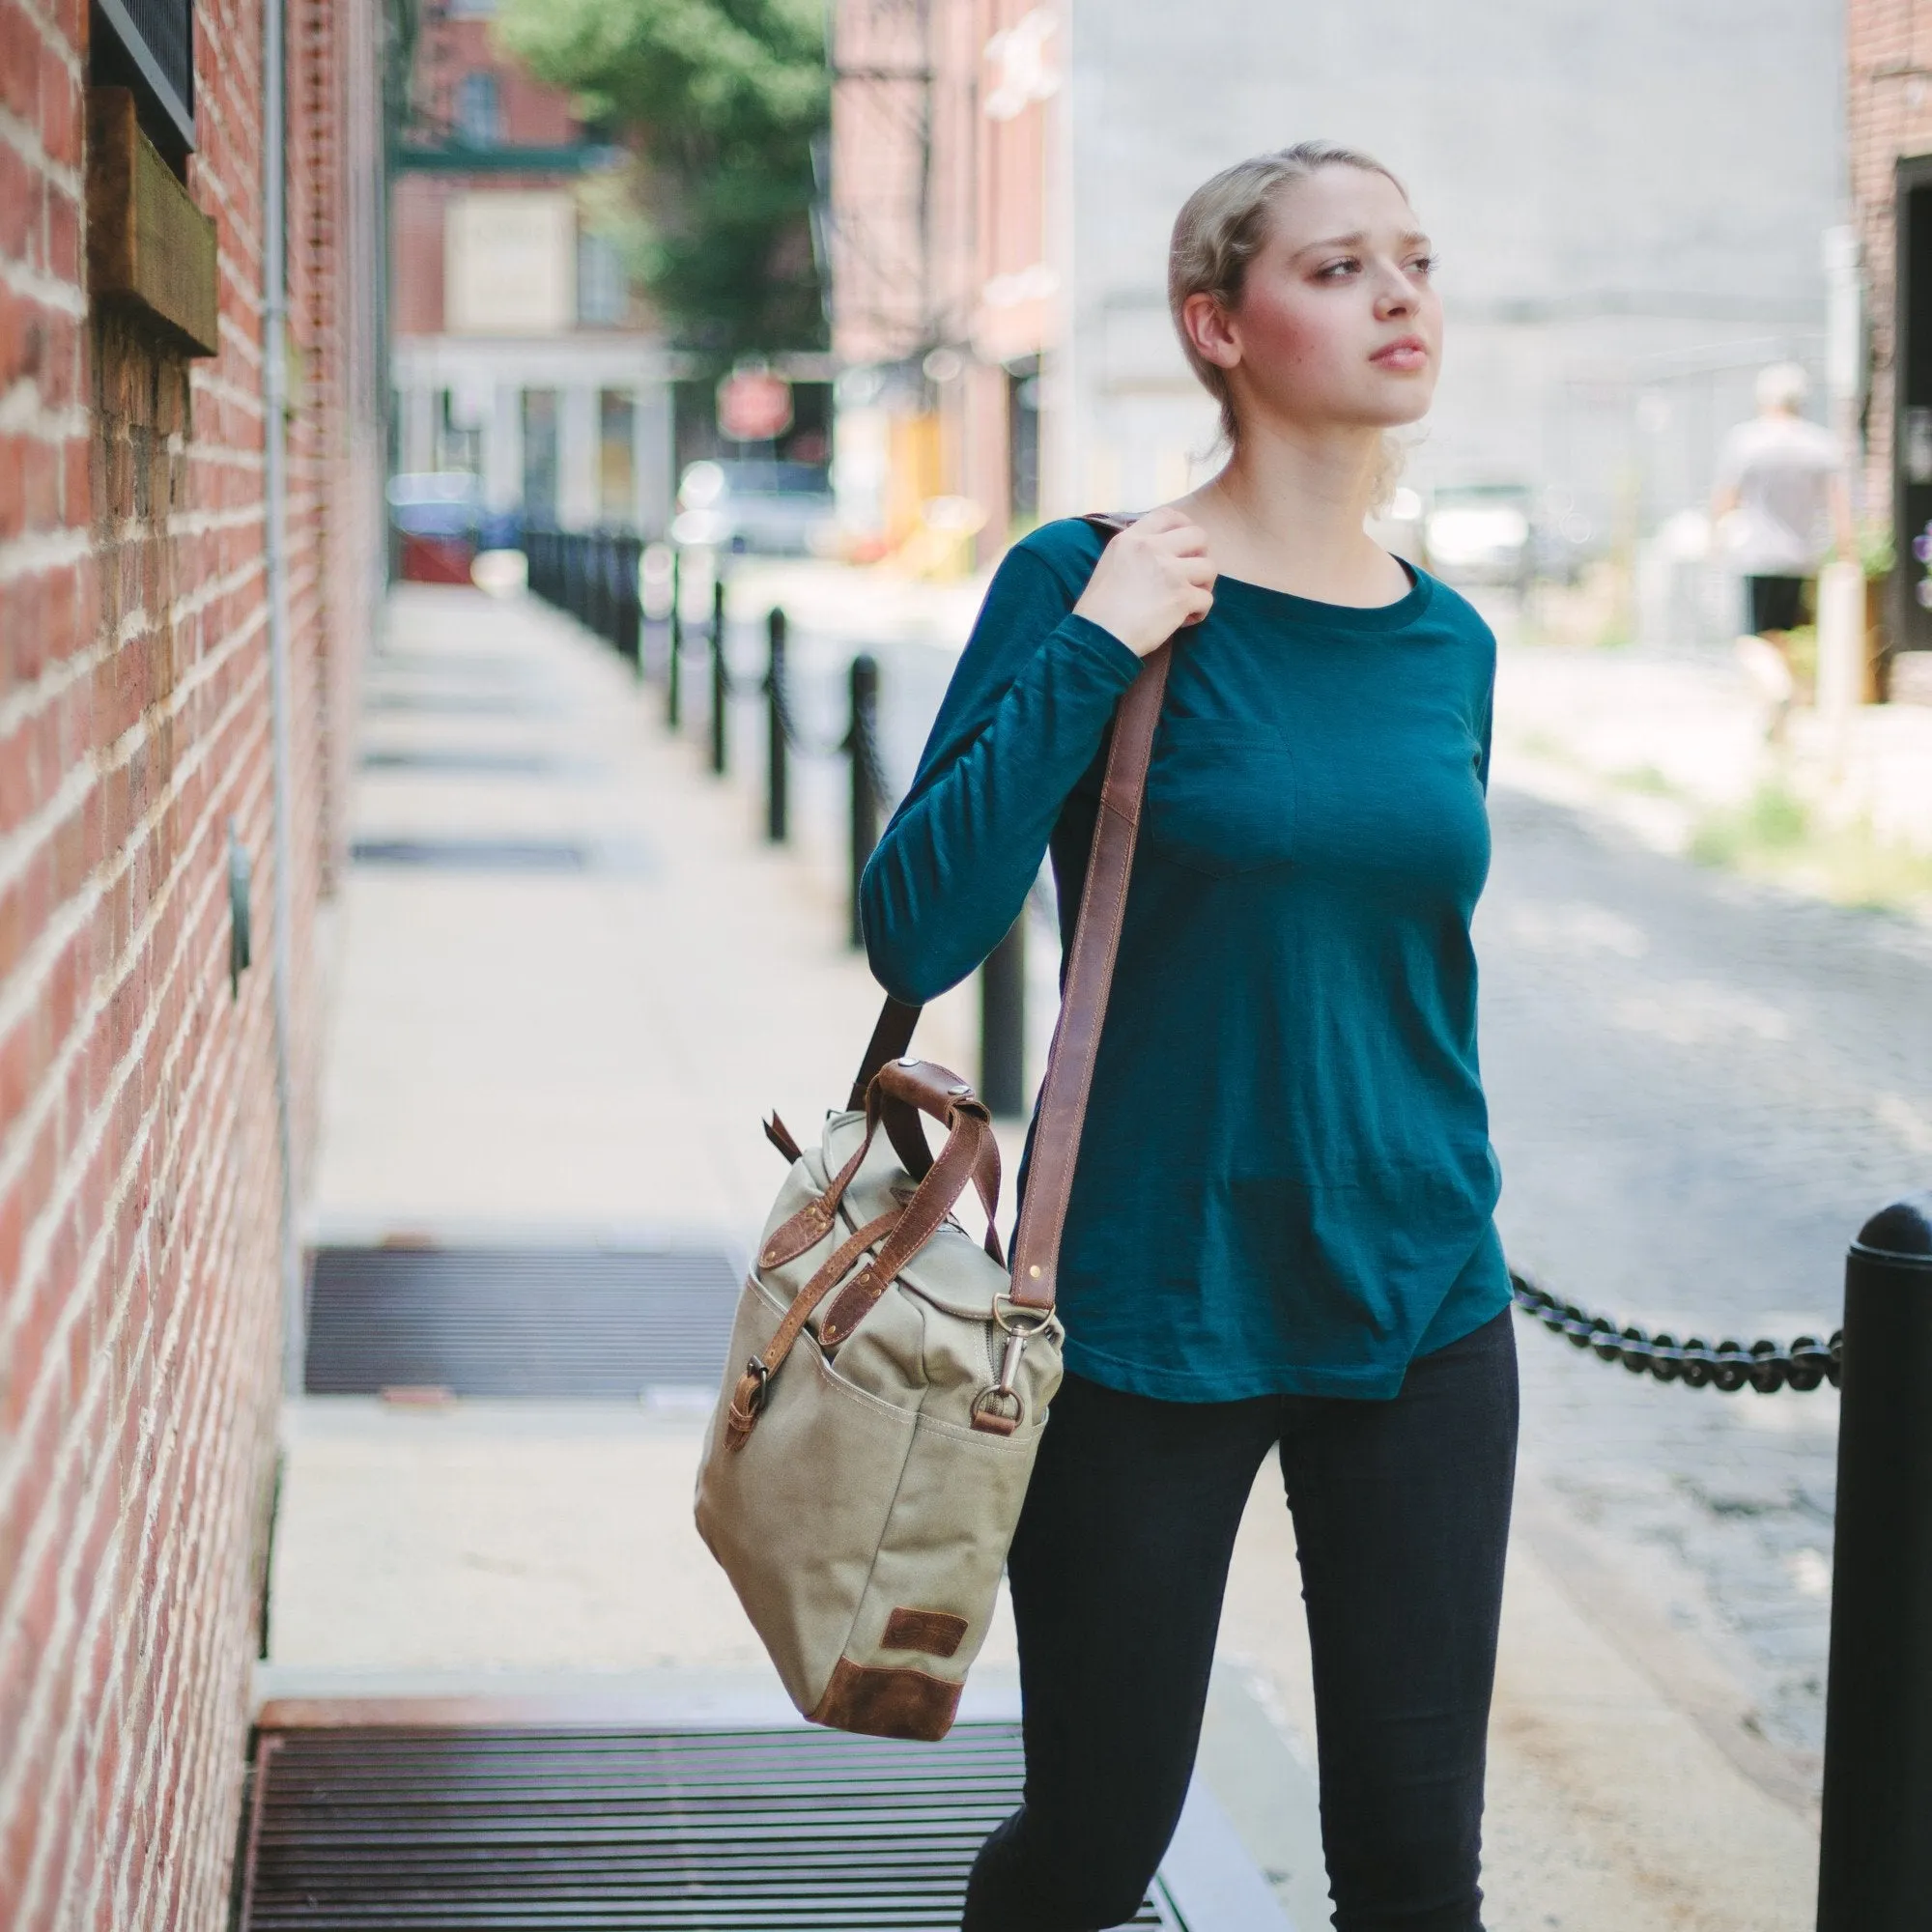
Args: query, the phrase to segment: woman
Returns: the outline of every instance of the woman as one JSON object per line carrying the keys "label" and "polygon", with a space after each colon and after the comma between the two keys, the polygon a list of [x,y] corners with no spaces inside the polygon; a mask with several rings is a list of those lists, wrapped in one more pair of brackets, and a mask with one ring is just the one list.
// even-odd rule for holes
{"label": "woman", "polygon": [[969,1887],[966,1932],[1086,1932],[1132,1918],[1173,1831],[1191,1772],[1231,1548],[1261,1460],[1277,1448],[1295,1526],[1314,1662],[1324,1835],[1337,1928],[1476,1929],[1484,1754],[1514,1461],[1517,1397],[1507,1273],[1492,1219],[1498,1185],[1477,1064],[1470,917],[1485,877],[1493,638],[1463,600],[1374,545],[1363,523],[1387,484],[1386,432],[1426,412],[1436,375],[1441,326],[1429,247],[1400,185],[1367,156],[1311,144],[1239,164],[1196,191],[1175,226],[1169,293],[1185,354],[1221,407],[1231,458],[1203,489],[1144,518],[1107,546],[1082,522],[1053,523],[1021,542],[999,570],[909,794],[867,870],[862,904],[874,972],[901,999],[924,1001],[968,974],[1007,932],[1050,848],[1065,929],[1079,899],[1110,716],[1146,656],[1179,630],[1059,1273],[1067,1360],[1009,1565],[1021,1651],[1027,1765],[1025,1805],[987,1840]]}

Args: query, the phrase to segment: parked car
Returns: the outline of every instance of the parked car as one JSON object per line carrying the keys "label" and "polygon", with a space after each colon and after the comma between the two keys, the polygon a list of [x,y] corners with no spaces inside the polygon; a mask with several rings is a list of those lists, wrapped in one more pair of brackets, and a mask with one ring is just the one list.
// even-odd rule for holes
{"label": "parked car", "polygon": [[396,546],[395,574],[408,582],[469,583],[477,548],[482,510],[479,479],[466,471],[402,473],[390,479],[385,492]]}
{"label": "parked car", "polygon": [[671,525],[670,537],[680,545],[701,545],[732,552],[800,554],[828,549],[835,531],[835,504],[827,467],[801,463],[733,459],[693,462],[685,470],[678,489],[678,512]]}

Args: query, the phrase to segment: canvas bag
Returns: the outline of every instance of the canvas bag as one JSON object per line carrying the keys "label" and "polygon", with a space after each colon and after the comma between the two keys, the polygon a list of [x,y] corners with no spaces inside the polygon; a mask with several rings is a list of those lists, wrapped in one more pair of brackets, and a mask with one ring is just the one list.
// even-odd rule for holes
{"label": "canvas bag", "polygon": [[[1058,1256],[1124,907],[1151,744],[1172,646],[1151,653],[1117,711],[1093,845],[1036,1127],[1030,1177],[1009,1269],[995,1232],[1001,1157],[985,1106],[955,1073],[904,1055],[921,1009],[888,999],[844,1111],[829,1115],[819,1146],[801,1150],[775,1115],[765,1131],[791,1163],[741,1294],[723,1384],[703,1446],[695,1505],[698,1531],[726,1573],[798,1709],[811,1721],[873,1735],[932,1740],[945,1736],[990,1619],[1048,1407],[1062,1377],[1062,1327],[1054,1313]],[[952,1210],[971,1185],[989,1221],[983,1245],[968,1235]],[[928,1119],[946,1131],[935,1157],[923,1125]],[[1108,538],[1128,520],[1089,518]]]}

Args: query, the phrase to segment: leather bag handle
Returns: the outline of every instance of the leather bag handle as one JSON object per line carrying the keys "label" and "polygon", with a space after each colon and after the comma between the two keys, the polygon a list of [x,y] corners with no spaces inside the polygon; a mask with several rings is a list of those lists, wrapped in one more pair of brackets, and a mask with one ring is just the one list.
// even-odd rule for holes
{"label": "leather bag handle", "polygon": [[[1062,1001],[1041,1093],[1028,1186],[1013,1245],[1011,1300],[1018,1306],[1048,1312],[1056,1299],[1058,1261],[1122,927],[1150,759],[1172,655],[1171,640],[1150,655],[1118,707]],[[904,1057],[923,1008],[887,998],[847,1103],[854,1111],[865,1106],[874,1078],[887,1064]],[[1103,544],[1135,520],[1131,516],[1094,515],[1083,519],[1102,533]]]}

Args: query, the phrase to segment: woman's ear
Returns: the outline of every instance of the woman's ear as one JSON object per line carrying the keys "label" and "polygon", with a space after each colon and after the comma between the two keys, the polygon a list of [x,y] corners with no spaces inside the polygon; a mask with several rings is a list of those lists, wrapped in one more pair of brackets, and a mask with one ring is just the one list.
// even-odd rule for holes
{"label": "woman's ear", "polygon": [[1182,324],[1195,350],[1208,363],[1224,369],[1233,369],[1241,359],[1240,348],[1230,317],[1218,298],[1207,292],[1197,292],[1186,298],[1182,308]]}

